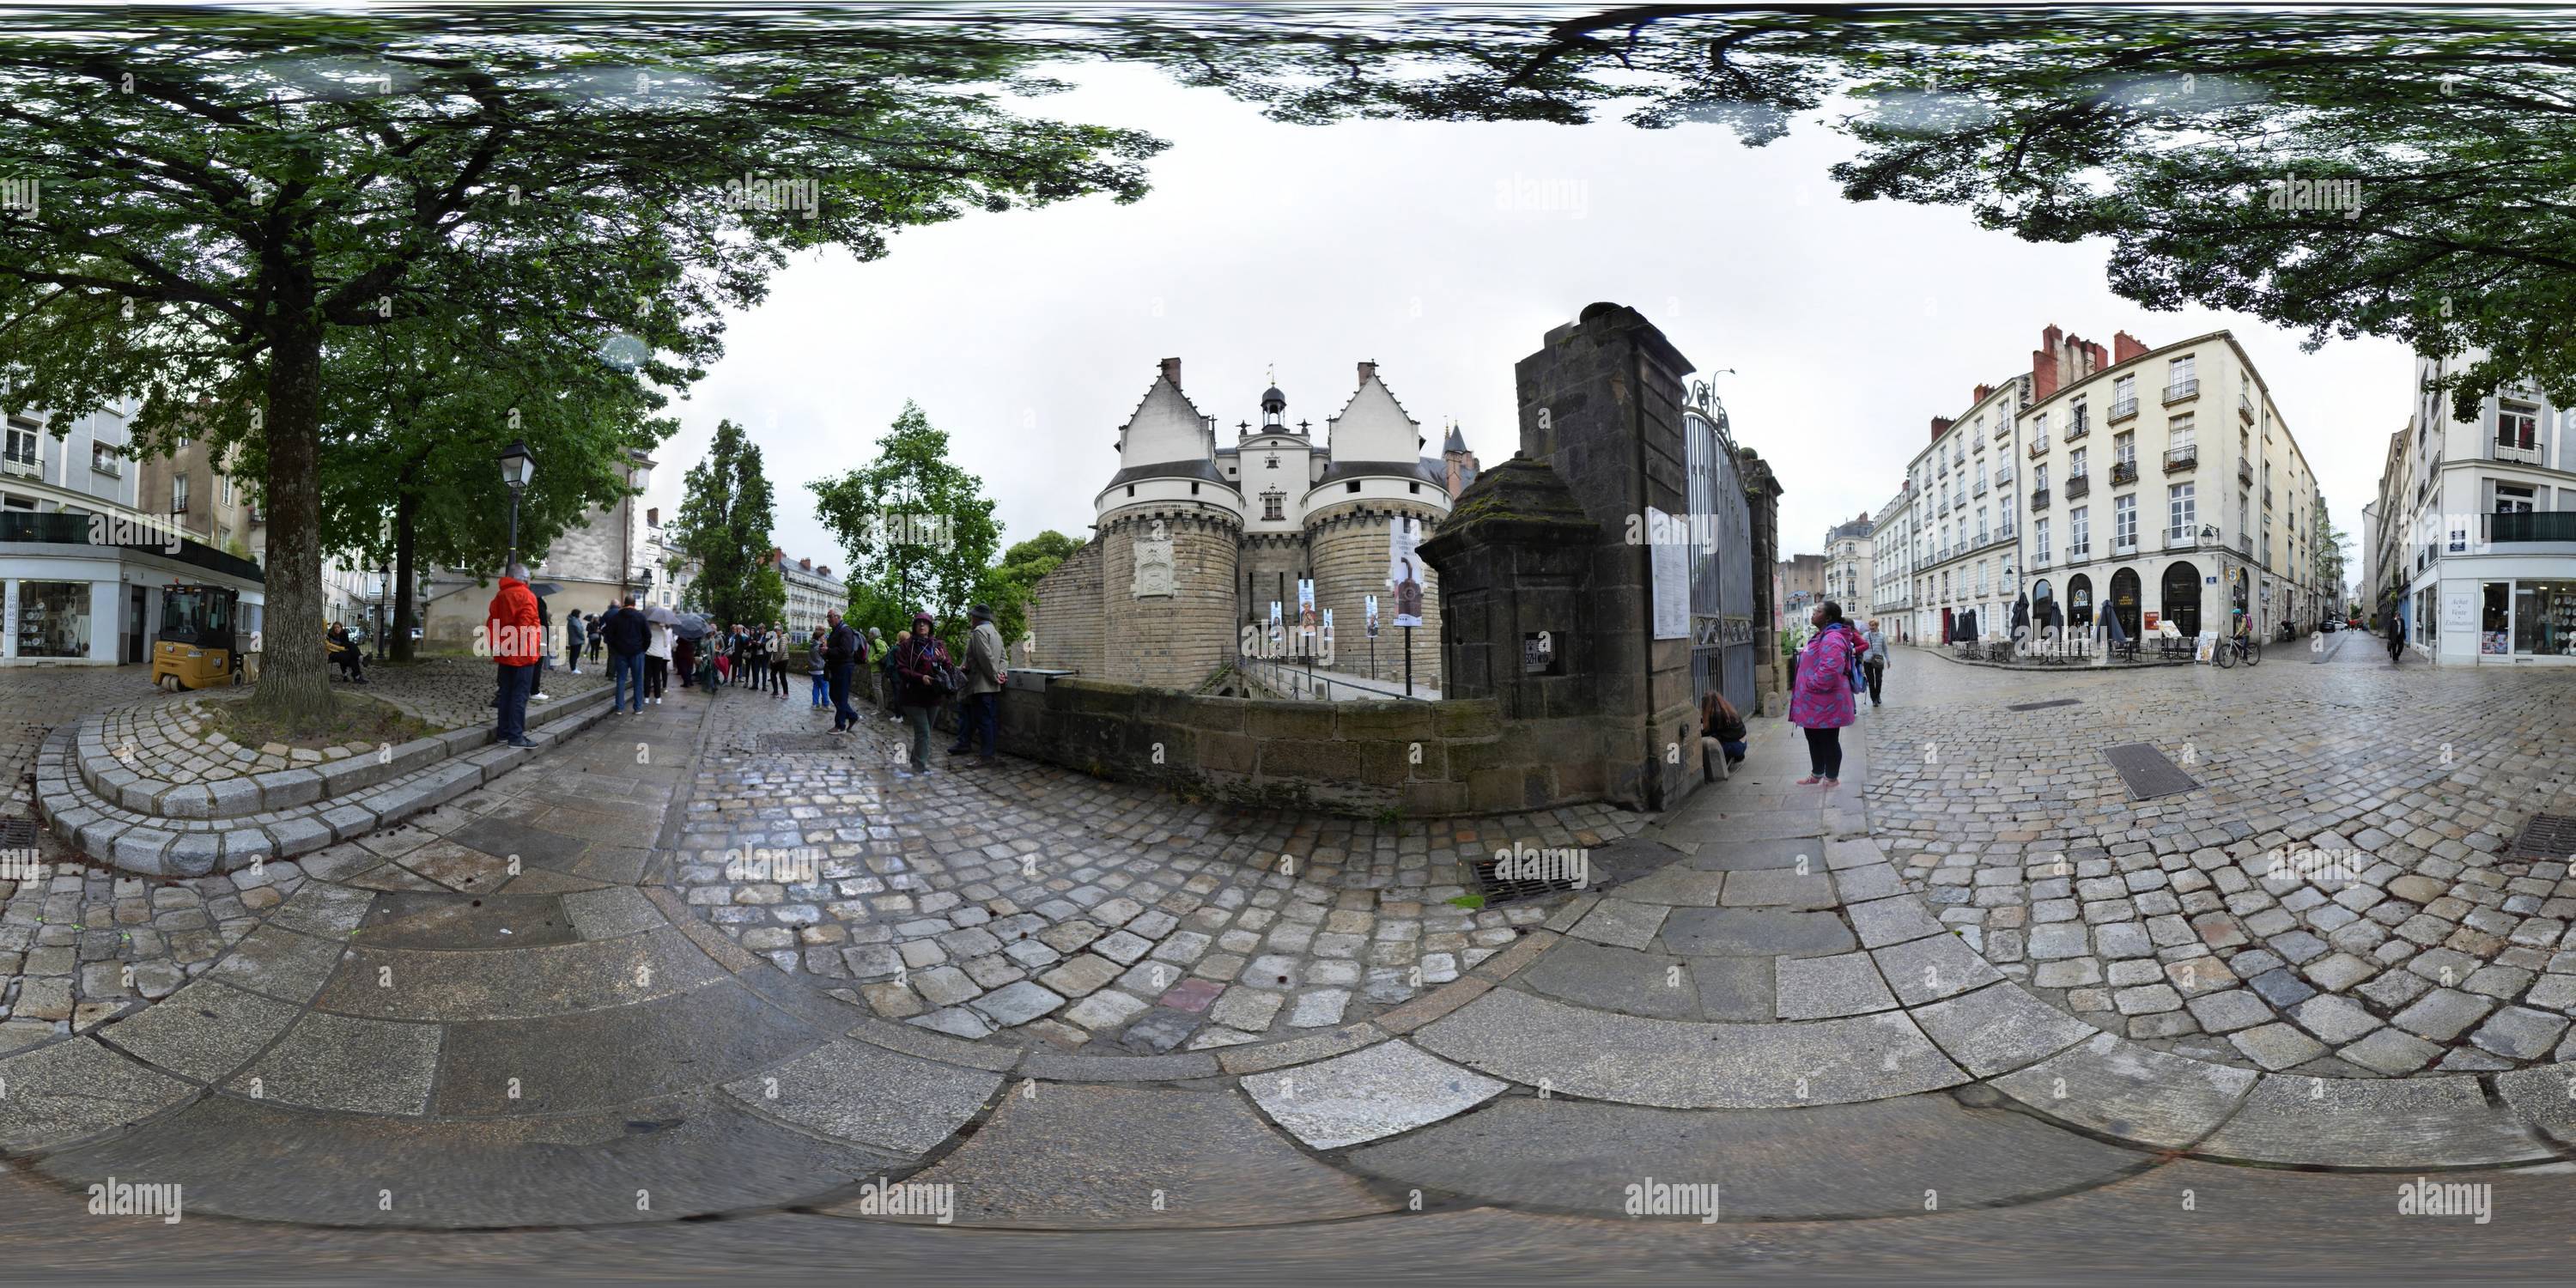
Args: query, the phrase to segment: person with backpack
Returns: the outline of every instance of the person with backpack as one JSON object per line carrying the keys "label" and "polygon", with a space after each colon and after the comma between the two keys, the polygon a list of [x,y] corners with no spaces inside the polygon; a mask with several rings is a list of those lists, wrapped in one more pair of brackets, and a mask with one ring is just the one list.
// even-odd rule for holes
{"label": "person with backpack", "polygon": [[1862,662],[1866,686],[1874,708],[1881,706],[1881,693],[1883,677],[1888,665],[1889,657],[1886,638],[1882,633],[1876,620],[1872,619],[1860,637],[1864,647]]}
{"label": "person with backpack", "polygon": [[957,691],[953,663],[944,645],[932,633],[934,620],[926,611],[915,614],[912,629],[894,649],[894,668],[901,687],[900,699],[905,720],[911,732],[910,769],[913,774],[928,773],[932,713]]}
{"label": "person with backpack", "polygon": [[585,644],[585,619],[581,612],[575,611],[568,614],[566,627],[567,667],[569,674],[580,674],[580,664]]}
{"label": "person with backpack", "polygon": [[1842,757],[1839,736],[1842,728],[1856,722],[1856,703],[1851,681],[1855,659],[1862,647],[1837,603],[1829,600],[1815,608],[1810,621],[1818,629],[1796,656],[1789,716],[1791,723],[1804,730],[1809,744],[1812,773],[1797,784],[1838,786]]}
{"label": "person with backpack", "polygon": [[843,733],[859,724],[859,715],[849,702],[849,690],[852,677],[858,667],[867,664],[865,646],[855,630],[844,621],[838,610],[827,612],[828,632],[825,648],[825,662],[835,714],[833,733]]}
{"label": "person with backpack", "polygon": [[651,641],[650,627],[634,604],[634,596],[628,596],[625,605],[612,607],[593,636],[594,642],[603,643],[609,652],[612,678],[612,714],[626,704],[630,683],[633,696],[629,714],[640,714],[645,695],[644,658]]}
{"label": "person with backpack", "polygon": [[786,700],[788,693],[788,678],[796,642],[784,626],[773,624],[768,633],[768,654],[770,662],[770,680],[774,696],[779,700]]}

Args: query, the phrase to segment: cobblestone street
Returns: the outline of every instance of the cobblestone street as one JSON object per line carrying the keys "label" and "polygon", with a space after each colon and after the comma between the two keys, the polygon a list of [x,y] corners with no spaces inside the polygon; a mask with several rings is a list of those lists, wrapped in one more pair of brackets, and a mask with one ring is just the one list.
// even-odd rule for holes
{"label": "cobblestone street", "polygon": [[[971,1039],[1003,1031],[1067,1048],[1130,1054],[1219,1047],[1357,1021],[1459,977],[1547,918],[1546,907],[1460,908],[1459,857],[1507,845],[1595,847],[1636,830],[1637,816],[1601,806],[1466,821],[1392,822],[1238,813],[1023,761],[952,772],[938,749],[930,776],[903,779],[899,726],[875,716],[831,751],[802,750],[828,738],[829,712],[738,690],[716,689],[710,755],[702,762],[676,877],[691,908],[784,969],[847,981],[876,1013]],[[815,881],[727,880],[727,855],[802,851],[816,859]]]}
{"label": "cobblestone street", "polygon": [[[2556,670],[2392,668],[2373,639],[2322,636],[2323,652],[2283,645],[2258,668],[2184,667],[2112,675],[1985,670],[1907,649],[1889,673],[1887,708],[1863,717],[1873,754],[1870,819],[1888,853],[1941,918],[2002,971],[2096,1026],[2211,1061],[2329,1076],[2401,1076],[2425,1070],[2501,1070],[2576,1055],[2568,1030],[2576,1009],[2576,888],[2564,856],[2512,858],[2510,844],[2534,813],[2576,813],[2565,723],[2576,702],[2576,675]],[[2201,786],[2182,794],[2134,802],[2102,749],[2139,741],[2157,747]]]}

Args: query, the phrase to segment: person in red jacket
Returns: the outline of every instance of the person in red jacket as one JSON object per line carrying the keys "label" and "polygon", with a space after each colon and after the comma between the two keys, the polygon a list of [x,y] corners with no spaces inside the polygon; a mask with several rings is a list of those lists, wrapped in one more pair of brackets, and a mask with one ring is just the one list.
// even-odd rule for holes
{"label": "person in red jacket", "polygon": [[536,745],[525,736],[525,713],[544,645],[544,632],[536,599],[526,582],[525,566],[511,562],[490,605],[484,640],[496,662],[499,692],[497,740],[512,746],[524,747]]}

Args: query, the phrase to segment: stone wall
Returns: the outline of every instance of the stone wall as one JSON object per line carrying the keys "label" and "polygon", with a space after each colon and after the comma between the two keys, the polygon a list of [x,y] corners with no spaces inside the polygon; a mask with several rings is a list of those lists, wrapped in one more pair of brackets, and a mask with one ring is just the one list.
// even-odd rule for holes
{"label": "stone wall", "polygon": [[1249,574],[1248,589],[1241,604],[1237,622],[1251,621],[1266,628],[1270,603],[1275,600],[1282,604],[1283,617],[1295,612],[1297,580],[1311,575],[1307,544],[1303,533],[1250,535],[1244,539],[1237,579],[1239,584],[1245,584],[1245,574]]}
{"label": "stone wall", "polygon": [[1002,750],[1114,780],[1160,785],[1254,807],[1294,806],[1369,815],[1391,809],[1416,817],[1540,809],[1602,798],[1598,729],[1581,717],[1504,722],[1492,699],[1431,702],[1305,702],[1206,697],[1075,677],[1016,677],[1000,708]]}
{"label": "stone wall", "polygon": [[1106,611],[1103,598],[1103,543],[1096,537],[1075,552],[1036,585],[1030,620],[1035,639],[1034,666],[1097,675],[1101,670]]}
{"label": "stone wall", "polygon": [[[1376,649],[1379,677],[1399,684],[1404,676],[1405,633],[1394,625],[1394,594],[1386,587],[1391,518],[1400,512],[1414,516],[1425,541],[1436,531],[1443,512],[1431,506],[1379,500],[1356,500],[1320,510],[1308,523],[1319,606],[1334,609],[1336,670],[1358,674],[1367,671],[1370,645],[1365,633],[1365,596],[1376,593],[1380,601],[1381,633]],[[1424,588],[1423,625],[1413,632],[1413,677],[1418,686],[1439,689],[1442,611],[1437,571],[1425,560],[1417,559]]]}
{"label": "stone wall", "polygon": [[[1091,673],[1103,679],[1163,688],[1196,689],[1237,654],[1238,524],[1203,512],[1150,513],[1130,511],[1104,524],[1101,533],[1104,636],[1101,667]],[[1133,594],[1136,542],[1150,536],[1154,522],[1161,521],[1172,544],[1175,595],[1139,599]]]}

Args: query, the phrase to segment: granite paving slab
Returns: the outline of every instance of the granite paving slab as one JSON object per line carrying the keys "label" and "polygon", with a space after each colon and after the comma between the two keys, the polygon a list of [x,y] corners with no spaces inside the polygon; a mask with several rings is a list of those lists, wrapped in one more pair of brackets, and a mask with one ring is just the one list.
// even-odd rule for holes
{"label": "granite paving slab", "polygon": [[1505,1091],[1508,1085],[1441,1061],[1398,1039],[1316,1063],[1247,1076],[1242,1083],[1245,1092],[1271,1119],[1313,1149],[1337,1149],[1398,1134],[1465,1112]]}
{"label": "granite paving slab", "polygon": [[812,1132],[914,1156],[935,1147],[981,1110],[1004,1081],[997,1074],[914,1058],[865,1042],[835,1038],[765,1072],[728,1081],[723,1089],[738,1101]]}

